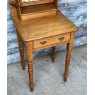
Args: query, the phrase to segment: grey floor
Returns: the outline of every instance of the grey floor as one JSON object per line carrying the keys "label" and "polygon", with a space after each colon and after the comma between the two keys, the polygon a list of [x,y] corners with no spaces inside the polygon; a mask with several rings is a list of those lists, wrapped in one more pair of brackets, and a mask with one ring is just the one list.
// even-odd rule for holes
{"label": "grey floor", "polygon": [[71,62],[69,72],[68,81],[65,83],[64,84],[63,78],[63,74],[64,70],[65,62],[66,51],[57,52],[56,55],[55,63],[52,63],[51,61],[50,54],[47,54],[49,55],[34,58],[33,64],[34,72],[34,83],[35,87],[34,88],[34,92],[30,92],[29,86],[28,83],[28,69],[26,64],[26,69],[24,72],[21,68],[20,62],[15,64],[12,64],[8,65],[7,72],[7,95],[86,95],[87,79],[87,59],[86,54],[87,56],[87,51],[86,44],[85,46],[81,46],[73,49],[71,60]]}

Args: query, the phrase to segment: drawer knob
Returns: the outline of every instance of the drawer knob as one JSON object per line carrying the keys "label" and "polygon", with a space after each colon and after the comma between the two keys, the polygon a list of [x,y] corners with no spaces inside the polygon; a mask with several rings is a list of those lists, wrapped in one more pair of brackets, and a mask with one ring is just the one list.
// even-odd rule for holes
{"label": "drawer knob", "polygon": [[64,40],[64,37],[62,37],[58,39],[61,41]]}
{"label": "drawer knob", "polygon": [[43,45],[47,43],[48,42],[44,41],[42,42],[39,43]]}

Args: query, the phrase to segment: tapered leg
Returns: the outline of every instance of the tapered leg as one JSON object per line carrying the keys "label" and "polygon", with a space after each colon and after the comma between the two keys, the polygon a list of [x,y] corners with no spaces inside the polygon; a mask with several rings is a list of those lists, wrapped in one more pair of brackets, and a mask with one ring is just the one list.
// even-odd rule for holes
{"label": "tapered leg", "polygon": [[32,92],[34,87],[33,82],[33,66],[32,62],[33,58],[32,51],[32,42],[26,42],[26,49],[28,62],[28,67],[29,79],[29,83],[30,89]]}
{"label": "tapered leg", "polygon": [[67,81],[68,71],[69,71],[70,59],[72,50],[74,38],[75,33],[73,32],[72,31],[70,41],[71,42],[67,43],[67,50],[66,59],[65,68],[64,77],[64,81]]}
{"label": "tapered leg", "polygon": [[22,69],[25,70],[25,66],[24,57],[24,51],[23,46],[23,42],[21,38],[18,33],[17,31],[17,36],[19,45],[19,49],[21,60]]}
{"label": "tapered leg", "polygon": [[56,61],[55,60],[55,47],[56,49],[55,45],[53,48],[52,46],[52,62]]}

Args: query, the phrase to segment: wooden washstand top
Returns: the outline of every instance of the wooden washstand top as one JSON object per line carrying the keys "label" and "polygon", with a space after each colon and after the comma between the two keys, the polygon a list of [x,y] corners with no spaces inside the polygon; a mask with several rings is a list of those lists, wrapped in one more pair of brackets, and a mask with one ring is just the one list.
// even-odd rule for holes
{"label": "wooden washstand top", "polygon": [[19,20],[16,12],[16,8],[12,6],[11,9],[11,15],[14,22],[16,26],[16,28],[18,31],[21,37],[24,41],[29,41],[42,38],[56,35],[69,32],[74,32],[78,30],[78,28],[66,17],[60,12],[58,11],[57,15],[42,17],[37,18],[30,20],[21,21]]}

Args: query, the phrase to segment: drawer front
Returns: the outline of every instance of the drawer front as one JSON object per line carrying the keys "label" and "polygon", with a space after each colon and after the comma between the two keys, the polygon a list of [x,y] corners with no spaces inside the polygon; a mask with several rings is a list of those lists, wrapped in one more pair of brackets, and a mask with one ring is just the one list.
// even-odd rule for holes
{"label": "drawer front", "polygon": [[46,46],[55,44],[64,42],[69,41],[70,37],[70,33],[65,33],[67,34],[62,34],[50,37],[46,38],[44,38],[37,40],[34,41],[34,48],[37,48]]}

